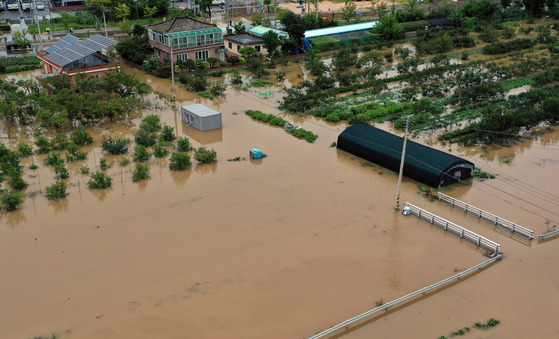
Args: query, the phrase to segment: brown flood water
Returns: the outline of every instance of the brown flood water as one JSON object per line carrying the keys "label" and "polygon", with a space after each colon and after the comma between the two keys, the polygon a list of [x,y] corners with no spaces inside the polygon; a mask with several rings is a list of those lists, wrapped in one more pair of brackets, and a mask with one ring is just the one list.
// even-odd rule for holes
{"label": "brown flood water", "polygon": [[[91,130],[96,136],[86,162],[70,165],[69,196],[61,201],[49,202],[41,190],[54,182],[54,173],[42,163],[44,155],[24,161],[41,164],[37,172],[26,172],[29,194],[21,210],[0,216],[0,338],[24,338],[57,334],[64,338],[304,338],[372,308],[380,301],[390,301],[478,264],[486,259],[476,247],[423,221],[393,211],[397,175],[329,146],[345,128],[345,124],[329,124],[314,118],[295,118],[278,112],[276,101],[282,99],[278,86],[245,91],[226,90],[227,97],[211,102],[179,89],[176,106],[200,102],[223,112],[223,130],[202,133],[184,125],[173,107],[162,103],[150,111],[172,126],[177,126],[179,136],[189,136],[195,148],[203,145],[218,151],[217,165],[194,164],[192,169],[182,173],[169,172],[166,160],[152,160],[150,180],[133,184],[131,166],[119,167],[119,157],[108,157],[113,184],[110,190],[90,191],[86,186],[87,178],[78,173],[85,163],[93,170],[99,165],[101,134],[125,135],[134,132],[137,123],[105,125]],[[555,317],[559,307],[557,258],[558,240],[526,242],[447,205],[424,198],[416,182],[404,181],[401,199],[426,208],[501,244],[505,259],[474,276],[347,335],[356,338],[435,338],[494,316],[502,324],[486,332],[477,331],[476,337],[492,338],[557,337],[559,330]],[[486,171],[499,174],[495,180],[473,181],[471,186],[454,185],[446,193],[544,234],[546,218],[559,225],[558,205],[559,133],[557,129],[513,147],[487,151],[452,147],[452,152],[469,158]],[[250,108],[278,114],[319,135],[314,145],[294,138],[282,130],[252,120],[242,112]],[[250,148],[259,146],[269,157],[256,161],[227,162],[230,157],[246,157]],[[159,91],[167,94],[171,83],[135,72]],[[18,141],[2,133],[2,141],[14,148]],[[275,91],[270,98],[262,98],[258,92]]]}

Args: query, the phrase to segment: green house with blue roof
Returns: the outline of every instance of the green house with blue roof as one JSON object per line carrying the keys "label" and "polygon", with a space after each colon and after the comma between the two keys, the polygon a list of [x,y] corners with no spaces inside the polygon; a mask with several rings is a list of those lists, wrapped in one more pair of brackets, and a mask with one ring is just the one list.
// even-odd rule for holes
{"label": "green house with blue roof", "polygon": [[152,24],[147,27],[148,31],[149,43],[154,50],[154,56],[162,62],[166,56],[174,61],[181,60],[186,61],[187,59],[196,60],[200,59],[204,61],[211,57],[217,58],[223,61],[225,57],[225,52],[223,44],[223,31],[215,25],[185,16],[186,17],[179,17],[156,24]]}

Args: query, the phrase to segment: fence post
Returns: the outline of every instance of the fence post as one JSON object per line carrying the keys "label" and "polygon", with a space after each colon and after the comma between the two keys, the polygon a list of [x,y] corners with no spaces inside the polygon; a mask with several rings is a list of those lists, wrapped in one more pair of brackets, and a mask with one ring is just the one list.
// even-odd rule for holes
{"label": "fence post", "polygon": [[496,216],[495,221],[495,225],[499,224],[498,223],[498,216]]}
{"label": "fence post", "polygon": [[455,202],[455,200],[456,199],[452,198],[451,206],[454,206]]}
{"label": "fence post", "polygon": [[445,231],[448,230],[448,223],[449,225],[448,219],[445,224],[444,229]]}
{"label": "fence post", "polygon": [[514,224],[512,224],[512,231],[514,234],[515,230],[516,225]]}
{"label": "fence post", "polygon": [[461,232],[460,237],[463,238],[464,232],[464,228],[462,228]]}
{"label": "fence post", "polygon": [[465,212],[469,211],[468,210],[468,206],[469,207],[467,203],[465,206]]}
{"label": "fence post", "polygon": [[435,216],[433,215],[432,214],[431,220],[431,224],[435,223],[434,222],[434,220]]}
{"label": "fence post", "polygon": [[478,218],[481,218],[482,214],[482,210],[479,210]]}
{"label": "fence post", "polygon": [[421,209],[418,209],[418,218],[421,218]]}
{"label": "fence post", "polygon": [[479,247],[481,242],[481,237],[478,237],[477,244]]}

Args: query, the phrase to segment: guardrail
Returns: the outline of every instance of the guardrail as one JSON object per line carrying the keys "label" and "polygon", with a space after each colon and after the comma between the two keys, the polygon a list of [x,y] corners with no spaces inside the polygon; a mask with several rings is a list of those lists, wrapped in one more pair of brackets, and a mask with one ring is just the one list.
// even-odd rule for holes
{"label": "guardrail", "polygon": [[409,210],[413,214],[428,221],[432,224],[436,224],[445,230],[454,233],[462,238],[470,241],[481,247],[497,252],[500,250],[500,245],[480,235],[465,228],[427,211],[407,202],[404,211]]}
{"label": "guardrail", "polygon": [[331,336],[338,335],[350,329],[350,328],[358,326],[372,319],[379,311],[388,311],[389,308],[402,304],[410,299],[420,295],[424,295],[433,290],[460,279],[475,272],[484,267],[498,260],[502,259],[503,255],[502,253],[498,253],[497,255],[490,259],[469,269],[421,289],[371,310],[354,317],[315,335],[308,339],[316,339],[323,338],[330,335]]}
{"label": "guardrail", "polygon": [[538,237],[539,240],[543,240],[549,238],[559,235],[559,230],[555,230],[557,231],[554,231],[540,235]]}
{"label": "guardrail", "polygon": [[534,238],[534,231],[524,227],[511,222],[503,218],[497,216],[488,212],[454,198],[439,192],[438,195],[439,200],[447,202],[452,206],[456,206],[462,209],[466,212],[476,215],[478,218],[482,218],[493,223],[498,226],[502,227],[512,232],[526,237],[530,240]]}

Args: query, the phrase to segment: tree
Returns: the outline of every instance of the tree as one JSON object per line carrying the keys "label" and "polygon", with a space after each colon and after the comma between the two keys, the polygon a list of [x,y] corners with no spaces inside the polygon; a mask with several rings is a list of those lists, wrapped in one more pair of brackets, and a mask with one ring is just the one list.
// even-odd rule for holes
{"label": "tree", "polygon": [[90,179],[87,184],[90,189],[103,189],[111,187],[112,183],[112,178],[105,173],[100,171],[95,171],[97,172],[92,173]]}
{"label": "tree", "polygon": [[149,18],[150,18],[154,17],[157,12],[157,7],[155,6],[149,7],[151,6],[145,6],[144,9],[144,17]]}
{"label": "tree", "polygon": [[394,15],[385,15],[379,19],[376,26],[372,30],[373,34],[377,35],[380,41],[390,46],[396,40],[404,38],[404,30],[402,26],[398,23]]}
{"label": "tree", "polygon": [[237,34],[243,34],[247,33],[247,30],[245,26],[242,22],[241,20],[233,25],[234,33]]}
{"label": "tree", "polygon": [[[479,21],[488,23],[496,20],[499,16],[501,10],[500,3],[492,0],[469,0],[464,6],[461,11],[465,16],[478,19]],[[542,0],[535,0],[540,1]]]}
{"label": "tree", "polygon": [[169,162],[169,166],[170,170],[177,171],[183,171],[191,167],[191,160],[189,155],[187,154],[175,152],[173,152],[170,158]]}
{"label": "tree", "polygon": [[57,200],[65,197],[69,194],[66,192],[67,186],[66,182],[62,181],[56,181],[53,185],[45,187],[45,189],[48,200]]}
{"label": "tree", "polygon": [[128,6],[124,3],[119,3],[115,8],[116,15],[119,19],[124,20],[126,20],[130,15],[131,11],[129,6]]}
{"label": "tree", "polygon": [[350,21],[354,19],[356,15],[356,5],[354,1],[352,0],[345,0],[344,2],[344,6],[342,9],[342,19],[346,21]]}
{"label": "tree", "polygon": [[124,59],[132,62],[138,65],[142,65],[153,53],[153,50],[151,46],[147,37],[143,35],[141,36],[135,35],[131,37],[118,42],[115,48],[119,55]]}
{"label": "tree", "polygon": [[23,202],[23,194],[20,192],[13,190],[6,190],[0,194],[0,201],[4,207],[7,211],[13,211],[17,209]]}
{"label": "tree", "polygon": [[30,46],[31,42],[30,40],[25,37],[26,33],[27,35],[27,31],[21,32],[22,31],[17,31],[12,34],[12,38],[14,42],[18,44],[18,46],[23,47],[25,47]]}
{"label": "tree", "polygon": [[262,35],[263,45],[263,46],[267,51],[269,55],[273,54],[281,45],[282,41],[279,35],[275,32],[270,30]]}
{"label": "tree", "polygon": [[242,47],[238,52],[246,58],[253,55],[257,53],[256,49],[254,47],[250,46],[244,46],[246,47]]}
{"label": "tree", "polygon": [[138,182],[149,178],[150,176],[149,171],[149,167],[140,163],[136,163],[132,178],[134,182]]}
{"label": "tree", "polygon": [[201,148],[195,149],[194,159],[195,158],[198,162],[203,163],[216,163],[217,161],[217,154],[215,150],[213,149],[209,150],[204,147],[199,147]]}

